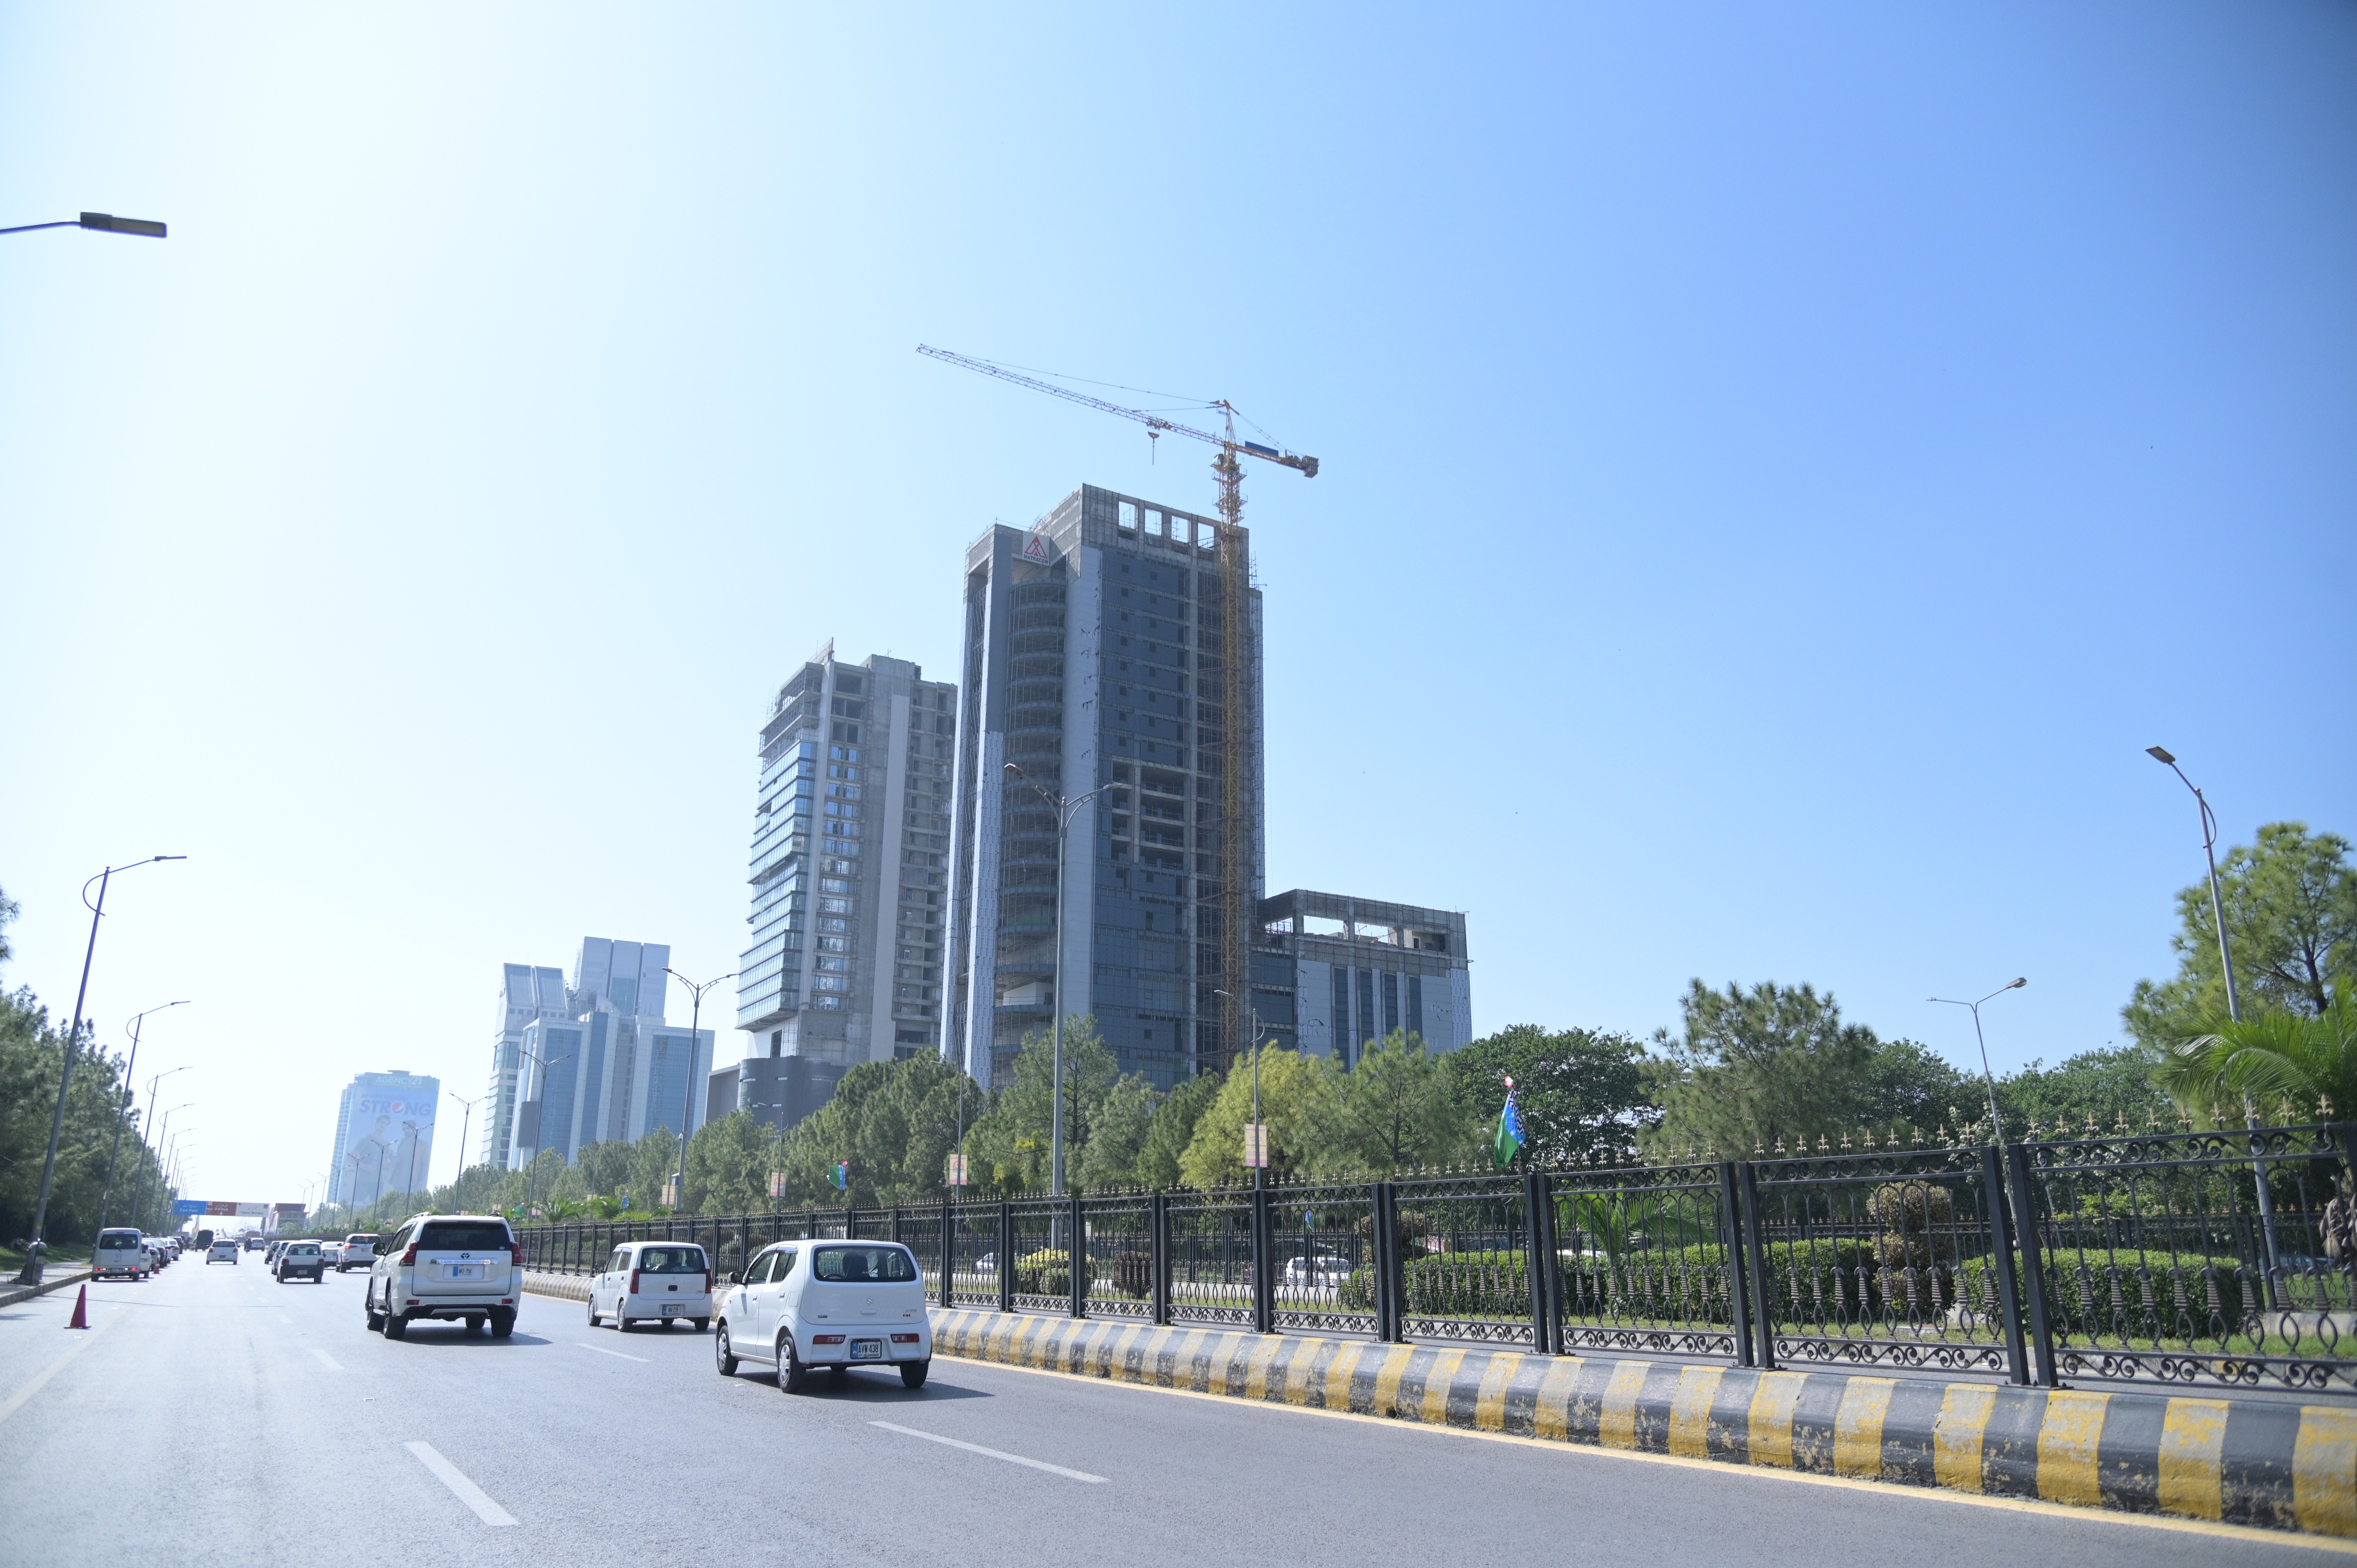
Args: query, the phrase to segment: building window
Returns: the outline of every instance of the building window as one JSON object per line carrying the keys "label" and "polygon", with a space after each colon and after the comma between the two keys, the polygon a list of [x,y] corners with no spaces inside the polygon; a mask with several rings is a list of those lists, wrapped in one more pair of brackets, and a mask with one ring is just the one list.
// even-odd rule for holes
{"label": "building window", "polygon": [[840,897],[822,897],[819,901],[819,907],[822,914],[847,914],[852,912],[853,908],[851,899]]}
{"label": "building window", "polygon": [[1138,524],[1137,509],[1135,503],[1127,501],[1118,503],[1118,526],[1124,529],[1135,530]]}
{"label": "building window", "polygon": [[837,918],[823,918],[818,920],[818,929],[823,932],[831,932],[848,933],[848,920]]}
{"label": "building window", "polygon": [[841,992],[847,987],[847,979],[842,975],[821,974],[813,977],[813,990],[822,992]]}
{"label": "building window", "polygon": [[1384,1023],[1383,1035],[1387,1037],[1401,1027],[1399,983],[1400,977],[1396,972],[1386,972],[1382,974],[1382,988]]}
{"label": "building window", "polygon": [[1354,971],[1357,1005],[1357,1027],[1352,1036],[1354,1047],[1362,1044],[1374,1036],[1374,1026],[1376,1016],[1374,996],[1374,971]]}
{"label": "building window", "polygon": [[819,995],[812,997],[812,1004],[814,1008],[822,1010],[841,1010],[844,1004],[844,998],[834,995]]}
{"label": "building window", "polygon": [[818,950],[824,952],[846,952],[850,950],[847,940],[840,937],[819,937],[817,940]]}
{"label": "building window", "polygon": [[859,751],[856,746],[834,745],[829,747],[829,754],[833,760],[856,763],[859,759]]}
{"label": "building window", "polygon": [[1350,969],[1337,965],[1331,972],[1331,1036],[1334,1053],[1345,1067],[1350,1065],[1352,1055],[1351,1045],[1354,1037],[1350,1027]]}
{"label": "building window", "polygon": [[1423,976],[1411,974],[1407,979],[1407,1030],[1420,1038],[1424,1037]]}
{"label": "building window", "polygon": [[770,1056],[774,1059],[781,1057],[782,1031],[773,1031],[770,1039]]}
{"label": "building window", "polygon": [[823,893],[846,894],[851,891],[847,879],[822,877],[820,881],[820,890]]}

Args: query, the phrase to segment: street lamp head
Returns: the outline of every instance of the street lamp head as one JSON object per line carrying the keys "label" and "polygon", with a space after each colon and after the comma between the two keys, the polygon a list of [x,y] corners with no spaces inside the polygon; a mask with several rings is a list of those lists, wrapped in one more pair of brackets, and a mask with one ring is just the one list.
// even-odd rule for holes
{"label": "street lamp head", "polygon": [[2174,766],[2176,759],[2171,753],[2159,746],[2146,747],[2147,754],[2164,765]]}
{"label": "street lamp head", "polygon": [[161,221],[139,220],[102,213],[85,211],[79,214],[77,225],[84,229],[128,234],[145,237],[163,238],[167,236],[167,224]]}
{"label": "street lamp head", "polygon": [[2026,977],[2018,977],[2004,989],[2016,989],[2024,987],[2027,983]]}

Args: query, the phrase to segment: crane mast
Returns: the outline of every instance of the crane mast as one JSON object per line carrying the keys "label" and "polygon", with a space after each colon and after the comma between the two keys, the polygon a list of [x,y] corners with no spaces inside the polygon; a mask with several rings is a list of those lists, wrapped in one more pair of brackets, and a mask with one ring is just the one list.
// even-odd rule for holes
{"label": "crane mast", "polygon": [[[1224,399],[1205,405],[1223,415],[1222,431],[1208,432],[959,353],[920,344],[920,354],[1146,426],[1153,439],[1168,433],[1217,446],[1211,465],[1218,490],[1216,635],[1208,650],[1199,631],[1195,689],[1198,751],[1214,750],[1220,757],[1220,815],[1218,824],[1219,927],[1216,932],[1201,931],[1199,899],[1197,943],[1211,940],[1219,953],[1219,975],[1206,976],[1196,963],[1194,1016],[1219,1018],[1219,1036],[1211,1047],[1224,1071],[1250,1034],[1249,939],[1254,914],[1252,896],[1256,719],[1248,648],[1251,578],[1243,517],[1242,457],[1248,456],[1317,477],[1319,459],[1237,438],[1234,408]],[[1203,721],[1202,695],[1211,689],[1218,693],[1219,722],[1216,728]],[[1200,1036],[1195,1044],[1198,1063],[1208,1054]]]}

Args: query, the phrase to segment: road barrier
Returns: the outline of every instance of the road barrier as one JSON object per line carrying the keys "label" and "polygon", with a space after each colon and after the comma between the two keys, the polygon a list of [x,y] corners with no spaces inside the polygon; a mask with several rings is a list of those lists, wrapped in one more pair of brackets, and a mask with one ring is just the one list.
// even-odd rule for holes
{"label": "road barrier", "polygon": [[1381,1343],[1439,1342],[1698,1360],[1751,1373],[1813,1366],[1996,1376],[2014,1388],[2061,1389],[2064,1380],[2357,1394],[2357,1127],[2334,1125],[2047,1140],[2001,1146],[1952,1143],[1781,1149],[1749,1160],[1581,1166],[1512,1174],[1439,1174],[1386,1182],[1026,1196],[520,1229],[529,1268],[558,1274],[593,1273],[621,1241],[678,1239],[705,1245],[724,1276],[772,1240],[832,1237],[897,1240],[914,1249],[939,1306],[1164,1326],[1364,1337]]}

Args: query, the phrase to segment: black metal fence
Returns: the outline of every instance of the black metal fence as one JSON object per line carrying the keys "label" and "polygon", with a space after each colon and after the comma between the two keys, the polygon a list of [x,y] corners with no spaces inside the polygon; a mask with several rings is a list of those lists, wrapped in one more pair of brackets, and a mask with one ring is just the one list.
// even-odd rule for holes
{"label": "black metal fence", "polygon": [[942,1305],[1178,1324],[1517,1345],[1544,1353],[1596,1349],[1726,1360],[1756,1367],[1821,1364],[1979,1372],[2046,1387],[2066,1377],[2357,1393],[2357,1127],[2336,1125],[1971,1146],[1874,1146],[1743,1161],[1435,1176],[1396,1181],[956,1200],[920,1206],[522,1227],[527,1268],[593,1273],[621,1241],[670,1239],[703,1243],[724,1278],[771,1240],[834,1236],[901,1240],[920,1259],[928,1289]]}

